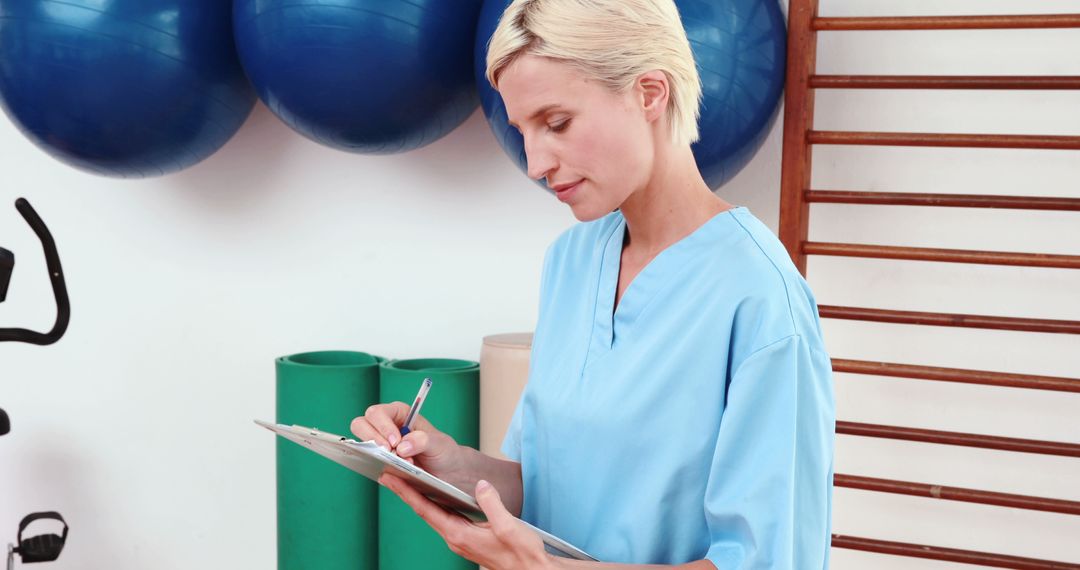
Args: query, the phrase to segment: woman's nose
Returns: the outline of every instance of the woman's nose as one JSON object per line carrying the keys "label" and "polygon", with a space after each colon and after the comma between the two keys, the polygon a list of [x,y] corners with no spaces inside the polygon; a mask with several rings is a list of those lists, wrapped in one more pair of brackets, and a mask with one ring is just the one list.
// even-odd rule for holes
{"label": "woman's nose", "polygon": [[535,144],[530,145],[526,139],[525,149],[527,164],[527,175],[534,180],[539,180],[546,177],[554,169],[557,162],[552,154],[544,149]]}

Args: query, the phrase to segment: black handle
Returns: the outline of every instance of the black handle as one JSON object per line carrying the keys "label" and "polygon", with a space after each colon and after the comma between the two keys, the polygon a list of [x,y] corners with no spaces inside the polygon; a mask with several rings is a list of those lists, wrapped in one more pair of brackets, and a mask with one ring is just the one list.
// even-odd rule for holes
{"label": "black handle", "polygon": [[10,277],[13,271],[15,259],[13,253],[1,247],[0,248],[0,303],[5,300],[9,283]]}
{"label": "black handle", "polygon": [[45,224],[27,200],[19,197],[15,204],[16,208],[37,235],[42,244],[57,307],[57,317],[53,328],[46,334],[19,328],[0,329],[0,342],[7,341],[23,342],[40,345],[48,345],[56,342],[62,337],[68,326],[70,318],[70,304],[59,256],[52,236]]}
{"label": "black handle", "polygon": [[[69,530],[69,526],[60,514],[54,511],[40,512],[29,514],[20,522],[17,538],[19,546],[13,550],[19,554],[23,563],[32,563],[49,562],[57,560],[64,546]],[[35,536],[24,539],[23,534],[27,527],[36,520],[56,520],[63,524],[62,535],[48,534]]]}

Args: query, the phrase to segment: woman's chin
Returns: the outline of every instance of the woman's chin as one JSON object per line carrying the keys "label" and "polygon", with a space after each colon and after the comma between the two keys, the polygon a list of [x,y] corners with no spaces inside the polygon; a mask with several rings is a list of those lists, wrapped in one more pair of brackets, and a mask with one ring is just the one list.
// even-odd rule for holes
{"label": "woman's chin", "polygon": [[586,212],[576,209],[572,207],[571,209],[574,216],[579,222],[590,222],[603,217],[592,212]]}
{"label": "woman's chin", "polygon": [[588,205],[579,203],[570,205],[571,210],[575,218],[581,222],[588,222],[596,220],[612,212],[608,211],[605,211],[601,208],[591,207]]}

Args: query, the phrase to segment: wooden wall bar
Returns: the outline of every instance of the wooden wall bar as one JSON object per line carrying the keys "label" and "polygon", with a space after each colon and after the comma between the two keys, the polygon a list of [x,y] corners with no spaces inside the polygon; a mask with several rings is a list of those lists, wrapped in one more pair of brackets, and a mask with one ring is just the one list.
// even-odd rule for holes
{"label": "wooden wall bar", "polygon": [[1080,444],[964,433],[842,421],[837,421],[836,434],[901,440],[1007,451],[1071,457],[1080,457]]}
{"label": "wooden wall bar", "polygon": [[1080,76],[915,76],[883,75],[812,75],[809,82],[810,87],[816,89],[952,89],[975,90],[1080,90]]}
{"label": "wooden wall bar", "polygon": [[937,499],[985,504],[997,506],[1075,515],[1080,515],[1080,502],[962,488],[840,474],[834,474],[834,486],[895,494],[902,494]]}
{"label": "wooden wall bar", "polygon": [[1056,377],[949,368],[843,359],[832,359],[833,372],[937,381],[964,383],[992,386],[1080,393],[1080,379],[1074,378]]}
{"label": "wooden wall bar", "polygon": [[809,86],[809,78],[815,73],[816,59],[816,34],[811,28],[811,22],[817,16],[818,0],[798,0],[790,2],[785,95],[784,136],[783,140],[780,213],[779,217],[780,237],[797,268],[805,275],[806,269],[806,258],[801,248],[808,235],[809,205],[804,198],[805,192],[810,186],[811,179],[812,151],[808,136],[813,128],[814,104],[814,92]]}
{"label": "wooden wall bar", "polygon": [[948,16],[902,17],[854,17],[814,18],[811,25],[814,31],[918,30],[1013,29],[1080,28],[1080,14],[1057,14],[1053,15]]}
{"label": "wooden wall bar", "polygon": [[837,203],[846,204],[948,207],[1011,209],[1069,211],[1080,211],[1080,198],[1054,197],[1006,196],[961,194],[901,193],[810,190],[805,193],[804,200],[810,203]]}
{"label": "wooden wall bar", "polygon": [[1053,150],[1080,150],[1080,136],[1020,135],[925,133],[828,131],[810,131],[806,136],[811,144],[832,145],[882,146],[981,148],[1032,149]]}
{"label": "wooden wall bar", "polygon": [[807,255],[820,255],[900,260],[944,262],[1053,268],[1080,269],[1080,256],[1032,253],[980,251],[853,244],[814,242],[804,242],[802,252]]}
{"label": "wooden wall bar", "polygon": [[1075,564],[973,551],[871,539],[834,534],[832,538],[833,547],[866,551],[893,555],[946,561],[976,565],[1021,570],[1080,570],[1080,564]]}

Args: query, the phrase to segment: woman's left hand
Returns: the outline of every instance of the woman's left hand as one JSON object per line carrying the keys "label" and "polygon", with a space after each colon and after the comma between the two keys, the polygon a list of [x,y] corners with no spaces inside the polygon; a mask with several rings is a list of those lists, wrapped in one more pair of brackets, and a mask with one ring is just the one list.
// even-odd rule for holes
{"label": "woman's left hand", "polygon": [[476,499],[487,518],[486,522],[475,523],[456,513],[449,512],[423,495],[402,479],[388,473],[379,478],[379,483],[387,487],[413,508],[417,514],[445,540],[451,551],[491,570],[525,569],[530,570],[550,570],[556,568],[553,557],[546,553],[541,538],[512,516],[503,504],[497,490],[485,481],[478,482],[475,493]]}

